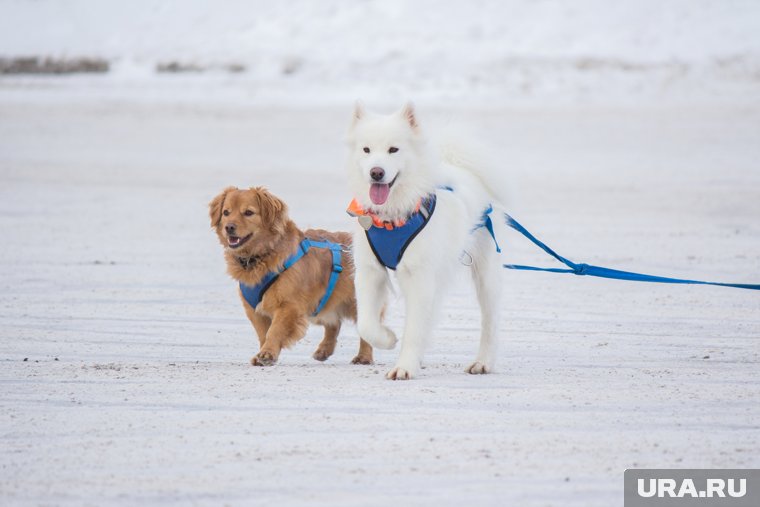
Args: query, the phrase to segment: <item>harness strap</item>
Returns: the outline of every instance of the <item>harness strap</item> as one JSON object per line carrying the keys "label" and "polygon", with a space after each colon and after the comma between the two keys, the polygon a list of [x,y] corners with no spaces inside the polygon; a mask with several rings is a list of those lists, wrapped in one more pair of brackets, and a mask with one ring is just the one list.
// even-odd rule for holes
{"label": "harness strap", "polygon": [[317,242],[310,242],[310,246],[318,248],[323,248],[331,250],[332,254],[332,268],[325,293],[319,302],[316,309],[313,313],[313,315],[317,315],[322,310],[332,294],[336,285],[340,274],[343,270],[341,262],[341,253],[343,249],[342,245],[326,241],[321,241]]}
{"label": "harness strap", "polygon": [[618,270],[581,263],[575,263],[560,255],[534,236],[525,228],[509,215],[505,213],[506,224],[520,233],[548,254],[569,268],[547,268],[509,264],[503,264],[504,268],[517,270],[540,271],[556,273],[570,273],[582,276],[585,275],[604,278],[644,282],[668,283],[673,284],[690,284],[720,286],[756,290],[760,290],[760,284],[741,284],[701,281],[656,276],[632,272]]}
{"label": "harness strap", "polygon": [[282,269],[278,270],[278,274],[280,274],[291,267],[307,253],[309,249],[312,244],[308,238],[306,238],[299,243],[299,248],[296,253],[289,257],[283,264]]}
{"label": "harness strap", "polygon": [[501,249],[496,238],[495,234],[492,220],[490,215],[493,211],[493,206],[489,205],[487,209],[484,210],[482,215],[481,222],[472,229],[472,232],[480,228],[485,228],[488,232],[492,238],[498,253],[501,253]]}
{"label": "harness strap", "polygon": [[[501,254],[501,249],[496,238],[492,220],[490,215],[493,211],[493,207],[491,204],[482,212],[481,221],[470,231],[473,232],[481,228],[486,228],[494,243],[497,252]],[[452,192],[454,192],[453,187],[447,185],[438,187],[438,188]]]}

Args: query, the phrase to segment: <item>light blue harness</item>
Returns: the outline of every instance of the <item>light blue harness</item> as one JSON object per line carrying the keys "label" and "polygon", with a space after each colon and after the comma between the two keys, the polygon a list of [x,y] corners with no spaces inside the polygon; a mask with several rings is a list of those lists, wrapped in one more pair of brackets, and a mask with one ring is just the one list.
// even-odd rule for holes
{"label": "light blue harness", "polygon": [[312,315],[316,315],[322,310],[332,294],[337,283],[340,274],[343,270],[341,262],[341,253],[345,248],[343,245],[324,240],[322,241],[313,241],[307,238],[300,242],[298,251],[292,255],[283,263],[283,267],[277,271],[269,272],[262,278],[260,282],[252,286],[240,282],[240,290],[245,300],[254,310],[262,300],[265,293],[276,281],[281,274],[292,266],[305,255],[312,247],[317,248],[329,249],[332,253],[332,269],[325,292]]}

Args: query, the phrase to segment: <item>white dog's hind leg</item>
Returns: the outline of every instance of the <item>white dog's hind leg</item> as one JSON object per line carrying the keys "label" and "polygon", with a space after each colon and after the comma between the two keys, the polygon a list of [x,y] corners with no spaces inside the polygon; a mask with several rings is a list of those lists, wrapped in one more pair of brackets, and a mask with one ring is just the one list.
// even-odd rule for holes
{"label": "white dog's hind leg", "polygon": [[472,374],[483,374],[492,372],[496,357],[498,340],[499,318],[499,309],[501,290],[501,266],[498,262],[497,255],[492,240],[487,232],[479,231],[477,251],[473,256],[472,274],[481,311],[481,336],[479,350],[475,362],[468,366],[465,371]]}
{"label": "white dog's hind leg", "polygon": [[355,282],[357,305],[357,328],[360,336],[372,346],[381,349],[393,349],[397,341],[395,334],[382,323],[382,316],[387,300],[389,278],[384,268],[366,265],[361,266],[357,264],[355,275]]}
{"label": "white dog's hind leg", "polygon": [[399,357],[394,368],[387,373],[386,377],[391,380],[409,380],[418,374],[422,356],[432,330],[437,297],[435,278],[434,274],[418,267],[414,273],[406,272],[398,272],[398,280],[405,297],[406,319],[404,332]]}

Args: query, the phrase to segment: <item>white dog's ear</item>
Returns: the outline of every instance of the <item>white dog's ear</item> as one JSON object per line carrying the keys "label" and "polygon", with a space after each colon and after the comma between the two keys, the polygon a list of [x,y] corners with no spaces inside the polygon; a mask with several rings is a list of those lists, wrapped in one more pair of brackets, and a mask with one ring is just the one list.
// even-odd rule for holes
{"label": "white dog's ear", "polygon": [[407,102],[402,108],[399,112],[399,115],[407,121],[409,125],[413,130],[417,130],[418,124],[415,113],[413,104],[411,102]]}
{"label": "white dog's ear", "polygon": [[354,110],[352,118],[352,125],[354,125],[360,121],[360,120],[366,116],[366,111],[362,101],[356,100]]}

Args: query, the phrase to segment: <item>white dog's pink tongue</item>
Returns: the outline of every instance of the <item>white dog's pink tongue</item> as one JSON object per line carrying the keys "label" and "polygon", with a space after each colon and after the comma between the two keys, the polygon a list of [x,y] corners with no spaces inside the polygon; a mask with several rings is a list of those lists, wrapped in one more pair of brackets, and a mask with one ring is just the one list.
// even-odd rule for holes
{"label": "white dog's pink tongue", "polygon": [[385,203],[388,197],[390,190],[390,186],[387,184],[373,183],[370,188],[370,197],[373,203],[377,205],[380,205]]}

